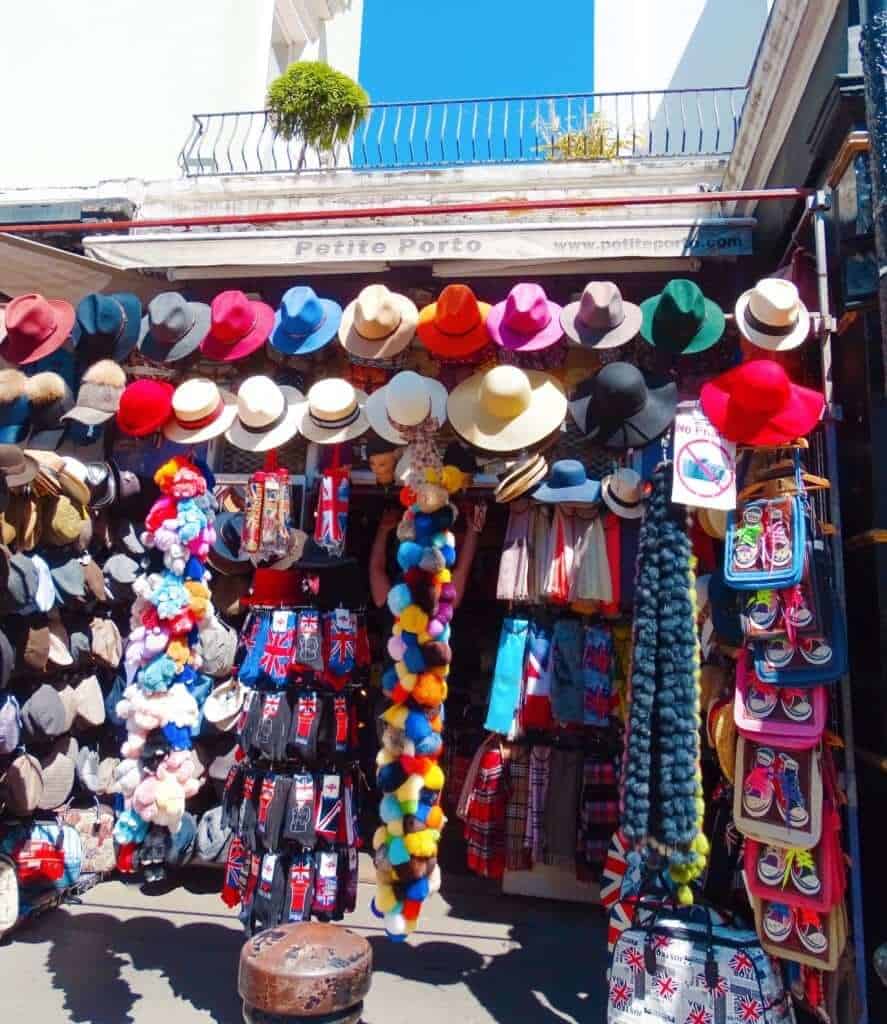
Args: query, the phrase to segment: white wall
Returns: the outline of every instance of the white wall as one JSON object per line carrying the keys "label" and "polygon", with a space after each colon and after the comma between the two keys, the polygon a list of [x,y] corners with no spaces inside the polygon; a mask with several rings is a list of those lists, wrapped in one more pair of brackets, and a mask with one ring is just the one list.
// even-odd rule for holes
{"label": "white wall", "polygon": [[[2,0],[0,26],[0,104],[4,142],[0,148],[0,188],[90,185],[106,179],[129,177],[160,179],[178,176],[177,156],[190,130],[193,113],[262,109],[269,76],[274,0]],[[329,22],[320,21],[320,36],[305,48],[304,58],[319,57],[356,74],[363,0],[353,0]]]}

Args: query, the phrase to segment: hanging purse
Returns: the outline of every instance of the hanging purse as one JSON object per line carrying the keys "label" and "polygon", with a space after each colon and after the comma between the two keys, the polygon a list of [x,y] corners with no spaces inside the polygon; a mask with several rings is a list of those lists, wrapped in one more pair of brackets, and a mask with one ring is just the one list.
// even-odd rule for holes
{"label": "hanging purse", "polygon": [[801,908],[793,907],[781,902],[772,902],[751,896],[751,904],[754,912],[756,929],[761,939],[761,945],[769,955],[826,971],[834,971],[847,942],[847,918],[843,901],[838,902],[829,912],[823,914]]}
{"label": "hanging purse", "polygon": [[814,743],[820,739],[826,724],[828,703],[826,687],[816,686],[794,689],[763,682],[748,663],[750,652],[743,650],[738,658],[733,712],[735,723],[740,733],[749,739],[776,745],[787,740]]}

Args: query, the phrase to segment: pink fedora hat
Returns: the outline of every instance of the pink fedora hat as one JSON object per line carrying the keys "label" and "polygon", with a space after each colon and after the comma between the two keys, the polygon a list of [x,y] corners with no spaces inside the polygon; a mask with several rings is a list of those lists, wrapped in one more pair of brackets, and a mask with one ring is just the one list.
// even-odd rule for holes
{"label": "pink fedora hat", "polygon": [[53,353],[63,345],[69,336],[75,323],[75,307],[63,300],[48,300],[41,295],[33,293],[19,296],[11,300],[6,308],[6,336],[0,348],[0,356],[16,365],[26,365],[37,361]]}
{"label": "pink fedora hat", "polygon": [[531,352],[543,350],[557,343],[563,336],[563,330],[560,322],[561,306],[549,300],[542,286],[531,283],[519,283],[512,288],[506,300],[493,306],[487,317],[486,325],[495,343],[512,351]]}
{"label": "pink fedora hat", "polygon": [[212,360],[227,362],[235,361],[246,357],[260,348],[269,337],[274,321],[274,310],[264,302],[250,300],[241,290],[230,290],[219,293],[213,300],[211,306],[211,321],[210,332],[200,345],[201,354]]}

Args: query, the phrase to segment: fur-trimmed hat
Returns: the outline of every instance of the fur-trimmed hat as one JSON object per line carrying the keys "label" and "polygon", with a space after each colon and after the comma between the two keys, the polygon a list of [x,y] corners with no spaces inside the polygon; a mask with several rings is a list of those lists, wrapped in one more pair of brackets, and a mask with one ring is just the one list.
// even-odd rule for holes
{"label": "fur-trimmed hat", "polygon": [[34,375],[27,380],[26,393],[31,406],[31,433],[28,439],[28,448],[46,451],[55,451],[61,443],[66,429],[62,419],[74,407],[74,396],[64,378],[56,373],[47,371]]}
{"label": "fur-trimmed hat", "polygon": [[30,415],[30,406],[26,392],[27,377],[16,369],[0,370],[0,442],[14,444],[22,441],[26,434]]}
{"label": "fur-trimmed hat", "polygon": [[125,371],[113,360],[101,360],[88,368],[83,376],[75,407],[61,418],[72,419],[89,426],[104,424],[116,414],[126,383]]}

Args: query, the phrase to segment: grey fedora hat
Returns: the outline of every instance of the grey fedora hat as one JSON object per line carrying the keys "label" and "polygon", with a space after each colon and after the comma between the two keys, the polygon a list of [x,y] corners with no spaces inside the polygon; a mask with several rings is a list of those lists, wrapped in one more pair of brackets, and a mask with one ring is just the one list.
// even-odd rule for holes
{"label": "grey fedora hat", "polygon": [[579,301],[570,303],[563,308],[560,317],[564,331],[573,343],[585,347],[604,349],[614,348],[626,344],[638,334],[642,320],[641,307],[624,301],[617,285],[606,281],[594,281],[587,284]]}
{"label": "grey fedora hat", "polygon": [[158,363],[176,362],[193,353],[208,334],[211,324],[211,307],[203,303],[189,302],[178,292],[165,292],[157,295],[149,303],[147,313],[142,319],[139,341],[139,349],[145,358]]}

